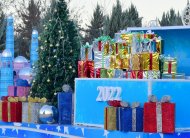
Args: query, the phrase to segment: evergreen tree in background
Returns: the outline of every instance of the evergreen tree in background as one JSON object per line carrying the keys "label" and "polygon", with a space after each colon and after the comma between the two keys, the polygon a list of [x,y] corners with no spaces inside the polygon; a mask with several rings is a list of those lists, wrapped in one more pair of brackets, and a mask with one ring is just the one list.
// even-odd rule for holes
{"label": "evergreen tree in background", "polygon": [[171,10],[166,13],[165,12],[163,13],[161,21],[159,21],[161,26],[175,26],[182,25],[182,20],[180,15],[179,12],[177,13],[176,14],[174,9],[169,9]]}
{"label": "evergreen tree in background", "polygon": [[121,4],[119,0],[117,0],[117,3],[114,7],[113,5],[112,12],[110,19],[109,26],[109,36],[113,38],[115,33],[122,29],[122,17],[121,19],[122,13],[122,9]]}
{"label": "evergreen tree in background", "polygon": [[5,15],[2,9],[2,3],[0,3],[0,51],[3,52],[1,51],[5,49],[6,34],[6,20]]}
{"label": "evergreen tree in background", "polygon": [[69,84],[73,89],[74,85],[74,79],[77,75],[77,61],[79,56],[80,50],[80,45],[79,41],[78,32],[73,21],[69,20],[69,14],[65,0],[57,0],[56,3],[55,8],[51,9],[52,16],[50,20],[46,23],[45,28],[40,38],[41,44],[39,48],[39,58],[36,69],[36,74],[33,81],[31,91],[31,96],[34,97],[34,96],[41,97],[46,97],[50,101],[55,104],[57,99],[56,97],[56,93],[62,91],[62,84]]}
{"label": "evergreen tree in background", "polygon": [[27,57],[29,60],[30,54],[30,46],[32,30],[33,30],[35,26],[35,30],[36,28],[40,33],[42,29],[41,18],[41,14],[43,13],[42,4],[41,0],[37,1],[33,0],[30,0],[29,3],[27,3],[23,0],[19,3],[18,8],[16,4],[15,7],[15,8],[19,17],[20,17],[22,22],[21,23],[17,25],[16,29],[17,35],[15,38],[17,39],[15,44],[18,52],[17,54],[20,55]]}
{"label": "evergreen tree in background", "polygon": [[103,33],[105,35],[109,35],[110,32],[109,27],[110,24],[110,20],[109,16],[105,16],[104,20]]}
{"label": "evergreen tree in background", "polygon": [[138,12],[136,8],[132,3],[131,6],[122,13],[122,29],[126,29],[128,27],[141,27],[142,25],[142,17],[139,17],[139,16]]}
{"label": "evergreen tree in background", "polygon": [[88,42],[92,42],[94,38],[97,38],[103,34],[104,18],[103,12],[100,7],[101,6],[97,4],[96,8],[93,14],[93,16],[91,20],[90,25],[89,24],[87,31],[86,29],[86,34],[85,41]]}

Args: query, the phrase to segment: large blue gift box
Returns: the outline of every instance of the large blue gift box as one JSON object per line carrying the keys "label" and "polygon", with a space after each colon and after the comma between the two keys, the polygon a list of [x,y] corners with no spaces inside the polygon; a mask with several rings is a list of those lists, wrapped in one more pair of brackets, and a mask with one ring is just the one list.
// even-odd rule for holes
{"label": "large blue gift box", "polygon": [[126,108],[121,107],[117,108],[117,122],[116,120],[117,124],[117,130],[125,132],[132,131],[132,108]]}
{"label": "large blue gift box", "polygon": [[139,132],[143,131],[143,108],[139,107],[133,108],[128,107],[126,108],[121,107],[117,108],[117,130],[125,132],[132,131]]}
{"label": "large blue gift box", "polygon": [[58,95],[58,105],[59,117],[59,121],[58,119],[59,124],[71,124],[72,122],[72,92],[59,92]]}

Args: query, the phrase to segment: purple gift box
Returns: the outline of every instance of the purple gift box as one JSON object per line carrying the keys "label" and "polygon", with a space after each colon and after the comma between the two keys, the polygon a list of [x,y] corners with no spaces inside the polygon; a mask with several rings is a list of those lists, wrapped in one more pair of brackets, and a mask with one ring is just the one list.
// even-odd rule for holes
{"label": "purple gift box", "polygon": [[17,97],[28,96],[29,95],[30,87],[18,86],[9,86],[8,89],[8,96],[19,96]]}

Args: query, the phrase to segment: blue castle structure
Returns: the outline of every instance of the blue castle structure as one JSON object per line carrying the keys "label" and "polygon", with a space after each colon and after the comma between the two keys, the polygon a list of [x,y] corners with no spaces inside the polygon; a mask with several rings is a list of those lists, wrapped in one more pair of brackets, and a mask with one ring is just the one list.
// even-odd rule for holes
{"label": "blue castle structure", "polygon": [[13,60],[14,58],[14,21],[12,16],[10,16],[7,18],[7,22],[6,35],[6,49],[9,49],[11,52]]}
{"label": "blue castle structure", "polygon": [[4,50],[1,56],[1,66],[0,75],[1,73],[0,82],[0,96],[7,96],[8,94],[8,86],[14,85],[13,84],[13,69],[12,54],[10,50],[9,49],[5,49],[7,50]]}
{"label": "blue castle structure", "polygon": [[[27,78],[29,75],[31,78],[31,66],[37,61],[38,57],[37,48],[38,50],[38,32],[37,30],[33,30],[32,35],[30,55],[31,63],[25,58],[21,56],[16,57],[14,61],[14,20],[12,16],[8,16],[7,18],[6,35],[6,48],[1,55],[0,60],[1,64],[0,69],[0,97],[9,95],[8,94],[8,86],[10,86],[14,85],[15,79],[17,79],[19,78],[18,74],[24,70],[25,72],[25,74],[22,73],[22,77]],[[27,71],[26,69],[27,67]]]}
{"label": "blue castle structure", "polygon": [[32,35],[31,45],[30,58],[30,62],[31,66],[33,66],[37,60],[38,58],[38,31],[37,30],[33,30]]}

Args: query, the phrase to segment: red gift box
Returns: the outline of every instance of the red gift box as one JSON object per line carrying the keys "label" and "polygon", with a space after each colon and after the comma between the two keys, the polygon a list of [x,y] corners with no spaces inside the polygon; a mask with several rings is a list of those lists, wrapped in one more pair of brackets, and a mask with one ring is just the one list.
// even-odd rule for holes
{"label": "red gift box", "polygon": [[94,78],[94,62],[92,61],[78,61],[78,77],[81,78]]}
{"label": "red gift box", "polygon": [[20,96],[18,97],[28,96],[29,95],[30,87],[18,86],[8,86],[8,96]]}
{"label": "red gift box", "polygon": [[3,110],[2,115],[2,121],[7,122],[21,122],[22,120],[22,102],[14,102],[2,101],[2,112]]}
{"label": "red gift box", "polygon": [[130,75],[131,79],[143,79],[143,71],[131,71],[131,77]]}
{"label": "red gift box", "polygon": [[175,104],[173,103],[167,103],[153,102],[149,102],[144,104],[144,132],[153,133],[159,132],[166,133],[174,133],[175,129]]}
{"label": "red gift box", "polygon": [[100,74],[101,68],[97,68],[96,70],[95,68],[95,73],[96,73],[95,77],[98,78],[100,78]]}

